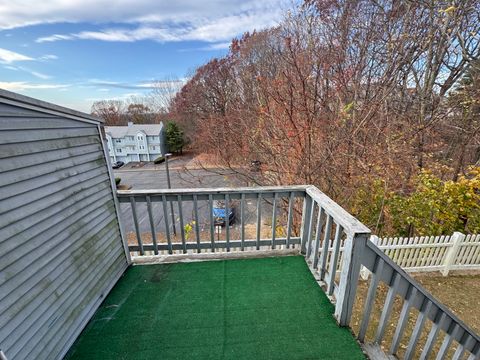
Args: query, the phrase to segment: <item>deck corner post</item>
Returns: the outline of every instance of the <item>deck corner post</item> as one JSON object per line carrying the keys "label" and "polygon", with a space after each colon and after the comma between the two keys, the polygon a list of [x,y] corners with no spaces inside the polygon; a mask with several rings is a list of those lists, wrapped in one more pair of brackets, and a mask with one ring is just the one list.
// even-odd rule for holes
{"label": "deck corner post", "polygon": [[348,235],[345,244],[344,254],[343,258],[339,284],[338,294],[336,299],[335,310],[334,314],[337,321],[340,326],[348,326],[350,322],[353,307],[355,299],[358,280],[360,274],[361,260],[367,241],[370,236],[370,233],[354,233]]}
{"label": "deck corner post", "polygon": [[306,245],[308,240],[310,223],[312,220],[312,207],[313,201],[311,197],[307,194],[306,194],[303,206],[301,226],[300,229],[300,237],[301,241],[300,248],[300,253],[304,256],[306,253]]}
{"label": "deck corner post", "polygon": [[443,268],[441,272],[443,276],[448,276],[450,270],[453,265],[455,265],[455,261],[457,257],[461,245],[465,239],[466,235],[460,232],[454,232],[451,238],[452,246],[448,250],[443,262]]}
{"label": "deck corner post", "polygon": [[[365,266],[362,266],[360,271],[360,275],[363,281],[364,280],[368,280],[369,277],[371,273]],[[371,235],[370,238],[370,240],[373,244],[378,245],[379,239],[379,237],[375,235]]]}

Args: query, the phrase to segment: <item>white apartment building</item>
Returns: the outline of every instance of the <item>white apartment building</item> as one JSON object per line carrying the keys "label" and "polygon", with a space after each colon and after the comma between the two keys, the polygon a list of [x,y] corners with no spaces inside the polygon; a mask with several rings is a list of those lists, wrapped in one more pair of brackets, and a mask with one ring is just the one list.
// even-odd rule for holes
{"label": "white apartment building", "polygon": [[165,153],[165,147],[164,128],[163,123],[157,124],[135,124],[129,121],[127,126],[105,126],[105,131],[107,139],[109,154],[112,162],[121,161],[125,163],[139,161],[152,161]]}

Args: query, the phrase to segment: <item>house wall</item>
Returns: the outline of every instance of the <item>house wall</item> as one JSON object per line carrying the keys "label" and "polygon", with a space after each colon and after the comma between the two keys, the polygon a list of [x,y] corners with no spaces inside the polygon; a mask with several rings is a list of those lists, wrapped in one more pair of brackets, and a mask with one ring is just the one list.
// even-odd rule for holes
{"label": "house wall", "polygon": [[39,106],[37,101],[0,90],[0,348],[8,359],[58,359],[62,358],[107,294],[127,267],[128,262],[121,236],[112,184],[102,144],[99,122],[86,118]]}

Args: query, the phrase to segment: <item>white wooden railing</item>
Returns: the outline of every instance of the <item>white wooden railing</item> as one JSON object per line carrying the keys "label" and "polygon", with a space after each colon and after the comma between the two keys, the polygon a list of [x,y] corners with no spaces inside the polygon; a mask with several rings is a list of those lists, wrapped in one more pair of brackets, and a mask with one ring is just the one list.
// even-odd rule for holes
{"label": "white wooden railing", "polygon": [[[400,344],[405,344],[404,359],[418,358],[424,359],[431,358],[435,353],[437,359],[444,359],[453,351],[453,358],[458,359],[468,356],[468,360],[477,359],[480,355],[480,338],[466,325],[421,286],[370,240],[370,230],[315,187],[309,186],[226,189],[188,189],[132,191],[118,191],[118,201],[127,207],[121,211],[125,216],[129,210],[133,218],[134,242],[128,245],[129,250],[140,256],[165,252],[167,257],[180,253],[195,253],[223,251],[230,252],[287,249],[293,248],[303,254],[312,272],[335,304],[334,315],[340,326],[350,326],[354,305],[360,295],[357,290],[360,271],[365,266],[372,274],[357,336],[366,351],[373,358],[383,349],[392,354],[399,355]],[[233,200],[237,201],[238,213],[236,229],[226,226],[221,238],[215,230],[212,211],[213,200],[224,200],[228,208]],[[372,322],[372,311],[378,288],[382,282],[388,289],[379,321]],[[172,238],[170,221],[169,204],[172,200],[176,205],[175,221],[178,217],[179,235]],[[269,237],[263,238],[261,229],[265,224],[265,209],[271,209]],[[187,212],[191,213],[193,242],[184,226],[189,220],[184,213],[188,202],[191,206]],[[391,316],[395,298],[400,298],[403,304],[399,317]],[[415,316],[414,309],[418,312],[413,330],[407,334],[406,330],[409,318]],[[253,239],[245,230],[249,220],[253,220],[255,229]],[[165,239],[159,239],[157,226],[162,226],[165,231]],[[419,340],[424,332],[428,332],[425,344],[420,349]],[[374,338],[367,337],[368,326],[376,328]],[[386,328],[395,328],[393,337],[386,339]],[[206,209],[208,215],[202,219],[199,209]],[[279,237],[278,228],[285,229],[285,233]],[[151,239],[148,243],[144,241],[149,231]],[[301,216],[301,224],[296,224],[295,219]],[[301,229],[296,237],[295,224]],[[253,209],[254,214],[247,215]]]}

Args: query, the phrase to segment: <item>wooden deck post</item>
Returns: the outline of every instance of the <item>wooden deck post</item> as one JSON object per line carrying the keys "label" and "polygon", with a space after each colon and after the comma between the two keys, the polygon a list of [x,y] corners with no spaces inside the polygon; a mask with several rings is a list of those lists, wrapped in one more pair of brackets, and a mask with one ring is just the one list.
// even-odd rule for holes
{"label": "wooden deck post", "polygon": [[[362,266],[360,271],[360,275],[362,279],[363,280],[368,280],[369,277],[371,273],[366,267]],[[376,245],[378,245],[379,240],[378,236],[374,235],[371,235],[370,240],[370,241]]]}
{"label": "wooden deck post", "polygon": [[340,326],[348,326],[351,318],[353,305],[355,300],[357,286],[361,263],[361,258],[367,241],[370,236],[370,233],[353,233],[346,238],[340,277],[338,293],[337,295],[334,314]]}
{"label": "wooden deck post", "polygon": [[448,276],[448,274],[452,266],[455,265],[455,261],[457,256],[460,249],[460,246],[463,242],[466,236],[466,235],[460,232],[454,232],[454,233],[451,238],[452,244],[447,253],[444,260],[443,265],[444,268],[441,271],[442,275],[444,276]]}

